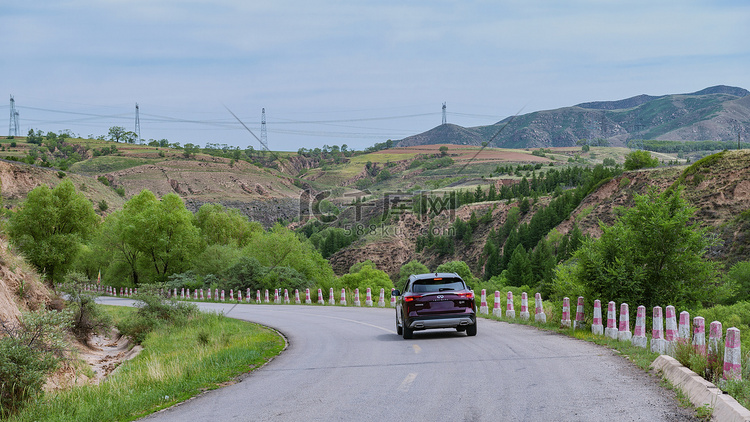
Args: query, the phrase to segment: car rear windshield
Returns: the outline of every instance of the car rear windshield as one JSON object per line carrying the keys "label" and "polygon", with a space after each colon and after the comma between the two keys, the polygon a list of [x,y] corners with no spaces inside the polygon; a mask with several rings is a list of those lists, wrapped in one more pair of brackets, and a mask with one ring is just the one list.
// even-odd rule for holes
{"label": "car rear windshield", "polygon": [[417,293],[427,293],[458,290],[462,290],[465,289],[465,284],[461,279],[451,278],[437,278],[435,279],[422,279],[414,281],[412,285],[412,292]]}

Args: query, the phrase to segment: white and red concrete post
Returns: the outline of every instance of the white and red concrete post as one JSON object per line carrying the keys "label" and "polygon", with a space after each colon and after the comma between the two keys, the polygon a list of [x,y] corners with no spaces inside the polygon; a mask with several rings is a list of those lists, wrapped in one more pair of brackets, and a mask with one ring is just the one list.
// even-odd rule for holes
{"label": "white and red concrete post", "polygon": [[330,288],[329,293],[329,303],[330,305],[334,305],[336,304],[334,294],[333,288]]}
{"label": "white and red concrete post", "polygon": [[645,306],[642,305],[637,308],[636,320],[633,335],[631,339],[631,343],[636,346],[643,348],[647,348],[648,342],[646,335],[646,330],[645,326],[646,324],[645,315],[646,311]]}
{"label": "white and red concrete post", "polygon": [[562,328],[571,328],[571,323],[570,300],[568,297],[564,297],[563,300],[562,314],[560,326]]}
{"label": "white and red concrete post", "polygon": [[233,289],[230,289],[230,296],[229,294],[230,301],[234,301],[234,294]]}
{"label": "white and red concrete post", "polygon": [[602,315],[601,306],[601,301],[597,299],[594,302],[593,316],[592,320],[592,324],[591,328],[592,334],[599,335],[603,335],[604,331]]}
{"label": "white and red concrete post", "polygon": [[325,301],[322,293],[322,289],[319,288],[318,291],[318,301],[317,299],[318,304],[325,305]]}
{"label": "white and red concrete post", "polygon": [[305,303],[307,304],[311,304],[312,302],[311,298],[310,289],[308,288],[306,288]]}
{"label": "white and red concrete post", "polygon": [[390,305],[391,307],[395,307],[396,305],[396,297],[393,293],[395,290],[395,288],[391,290]]}
{"label": "white and red concrete post", "polygon": [[723,375],[725,380],[742,380],[741,369],[741,358],[740,331],[735,327],[727,328],[724,354]]}
{"label": "white and red concrete post", "polygon": [[499,291],[495,291],[493,305],[493,315],[497,317],[501,317],[502,313],[500,305],[500,293]]}
{"label": "white and red concrete post", "polygon": [[373,306],[372,293],[371,288],[367,287],[369,288],[366,288],[366,306],[371,307]]}
{"label": "white and red concrete post", "polygon": [[295,289],[295,304],[301,304],[300,296],[299,294],[299,290],[297,289]]}
{"label": "white and red concrete post", "polygon": [[359,293],[359,289],[357,288],[355,288],[354,301],[354,305],[358,307],[361,306],[360,296]]}
{"label": "white and red concrete post", "polygon": [[666,325],[664,340],[664,352],[670,355],[674,355],[675,344],[677,340],[678,336],[678,329],[677,325],[676,312],[674,306],[670,305],[666,307],[666,316],[665,327]]}
{"label": "white and red concrete post", "polygon": [[665,353],[665,349],[664,328],[662,308],[660,306],[656,306],[653,308],[652,331],[651,346],[650,348],[652,352],[663,354]]}
{"label": "white and red concrete post", "polygon": [[488,303],[487,304],[486,293],[486,289],[482,289],[481,292],[480,313],[481,314],[489,314]]}
{"label": "white and red concrete post", "polygon": [[718,321],[713,321],[710,325],[709,337],[708,344],[708,358],[709,362],[716,362],[718,358],[720,347],[722,343],[723,331],[722,323]]}
{"label": "white and red concrete post", "polygon": [[542,298],[540,293],[535,293],[535,321],[537,322],[546,323],[546,313],[544,312]]}
{"label": "white and red concrete post", "polygon": [[616,313],[616,307],[615,302],[611,301],[608,303],[607,318],[607,326],[605,329],[605,336],[612,339],[617,340],[618,338],[617,318]]}
{"label": "white and red concrete post", "polygon": [[515,319],[515,313],[514,304],[513,293],[510,291],[508,291],[506,297],[506,310],[505,314],[506,318],[513,319]]}
{"label": "white and red concrete post", "polygon": [[384,288],[381,288],[379,296],[378,306],[381,307],[385,307]]}
{"label": "white and red concrete post", "polygon": [[618,332],[618,339],[621,341],[630,341],[632,337],[629,324],[629,305],[626,303],[622,303],[620,307],[620,316]]}
{"label": "white and red concrete post", "polygon": [[281,302],[281,300],[279,294],[279,289],[275,289],[274,296],[274,303],[276,304],[280,304]]}
{"label": "white and red concrete post", "polygon": [[285,304],[289,304],[290,302],[289,294],[288,293],[288,289],[285,288],[284,291],[283,303]]}
{"label": "white and red concrete post", "polygon": [[678,337],[678,341],[685,344],[690,344],[691,337],[690,322],[690,316],[688,311],[682,311],[679,315]]}
{"label": "white and red concrete post", "polygon": [[221,301],[224,302],[225,300],[225,292],[222,288],[221,293]]}
{"label": "white and red concrete post", "polygon": [[521,305],[520,318],[523,320],[529,320],[530,316],[528,308],[528,295],[526,292],[522,292],[521,297]]}
{"label": "white and red concrete post", "polygon": [[581,295],[577,298],[576,317],[575,315],[574,329],[585,329],[584,317],[585,319],[584,308],[584,299]]}
{"label": "white and red concrete post", "polygon": [[698,316],[693,319],[693,339],[692,344],[696,352],[701,354],[705,356],[706,354],[705,324],[705,318]]}

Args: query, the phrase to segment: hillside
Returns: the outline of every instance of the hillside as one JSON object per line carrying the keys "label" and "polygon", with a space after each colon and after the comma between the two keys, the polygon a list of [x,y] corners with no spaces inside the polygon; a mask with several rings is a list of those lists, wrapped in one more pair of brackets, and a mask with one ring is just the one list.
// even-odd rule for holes
{"label": "hillside", "polygon": [[609,146],[624,146],[626,141],[633,139],[651,139],[685,141],[714,140],[736,142],[738,130],[745,134],[750,133],[750,93],[742,88],[723,86],[714,86],[692,93],[655,96],[641,95],[622,100],[589,102],[553,110],[538,111],[507,118],[493,125],[468,128],[452,125],[441,125],[429,131],[402,139],[397,145],[408,146],[447,143],[462,145],[480,145],[484,142],[488,142],[497,134],[490,146],[509,148],[563,147],[576,145],[581,140],[593,140],[604,139]]}
{"label": "hillside", "polygon": [[[652,186],[661,192],[671,187],[684,186],[684,196],[696,209],[695,220],[702,225],[710,227],[712,233],[723,241],[710,252],[710,257],[727,263],[750,259],[750,249],[747,244],[750,238],[750,150],[723,152],[689,166],[677,166],[626,172],[602,185],[586,197],[568,218],[556,227],[557,234],[566,235],[575,224],[584,234],[595,236],[600,235],[599,223],[611,224],[615,219],[614,208],[618,206],[632,206],[634,194],[643,194]],[[453,221],[447,212],[423,221],[409,214],[405,215],[384,233],[382,229],[374,235],[366,237],[333,255],[329,260],[338,274],[344,274],[352,264],[368,259],[394,277],[402,265],[416,258],[432,269],[444,261],[464,260],[476,274],[481,274],[482,252],[490,230],[498,231],[505,222],[508,212],[515,203],[507,204],[500,201],[463,205],[453,215],[467,222],[472,212],[479,216],[489,212],[493,216],[488,224],[479,226],[468,245],[457,247],[453,254],[441,255],[428,252],[416,253],[416,238],[427,231],[431,223],[441,231],[447,230]],[[529,222],[534,212],[550,200],[541,198],[539,203],[520,222]]]}

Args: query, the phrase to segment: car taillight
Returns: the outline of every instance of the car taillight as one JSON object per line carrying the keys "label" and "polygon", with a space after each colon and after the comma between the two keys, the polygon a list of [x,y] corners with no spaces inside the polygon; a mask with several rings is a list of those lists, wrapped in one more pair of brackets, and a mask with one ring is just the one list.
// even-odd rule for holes
{"label": "car taillight", "polygon": [[456,295],[462,298],[473,299],[474,297],[474,296],[473,292],[469,292],[465,293],[459,293]]}
{"label": "car taillight", "polygon": [[408,296],[404,296],[403,299],[406,302],[410,302],[415,300],[416,299],[421,298],[421,295],[410,295]]}

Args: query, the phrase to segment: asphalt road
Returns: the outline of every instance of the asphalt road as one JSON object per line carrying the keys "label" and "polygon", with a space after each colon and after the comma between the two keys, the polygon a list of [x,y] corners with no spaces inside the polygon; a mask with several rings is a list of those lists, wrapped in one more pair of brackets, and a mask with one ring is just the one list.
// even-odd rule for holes
{"label": "asphalt road", "polygon": [[[281,305],[237,305],[201,303],[199,308],[209,311],[222,311],[229,317],[256,322],[274,328],[285,335],[289,346],[280,356],[234,385],[212,391],[144,419],[151,421],[410,421],[484,420],[505,421],[676,421],[693,420],[691,411],[680,407],[671,392],[659,386],[659,379],[640,370],[610,350],[593,344],[525,326],[480,319],[476,338],[452,330],[417,331],[413,340],[404,340],[395,333],[395,313],[394,309]],[[125,299],[102,298],[107,304],[125,304]]]}

